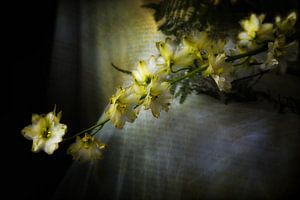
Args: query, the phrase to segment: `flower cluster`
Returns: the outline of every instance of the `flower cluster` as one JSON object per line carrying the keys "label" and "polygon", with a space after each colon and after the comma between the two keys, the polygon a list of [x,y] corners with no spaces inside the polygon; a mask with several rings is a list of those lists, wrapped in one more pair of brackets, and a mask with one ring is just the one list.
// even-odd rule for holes
{"label": "flower cluster", "polygon": [[167,79],[169,72],[168,68],[165,61],[161,59],[154,56],[152,56],[147,60],[142,60],[138,62],[136,70],[133,70],[131,74],[131,84],[129,85],[118,88],[115,94],[111,97],[110,102],[105,112],[107,116],[115,126],[117,128],[122,128],[126,122],[133,122],[137,117],[141,108],[150,109],[154,117],[159,117],[161,110],[167,111],[172,99],[172,95],[171,95],[169,90],[171,86]]}
{"label": "flower cluster", "polygon": [[239,34],[239,43],[238,48],[240,52],[246,52],[250,50],[262,48],[265,45],[267,45],[267,54],[260,66],[261,69],[265,70],[278,68],[278,72],[285,73],[287,66],[286,61],[294,61],[297,59],[298,49],[298,41],[292,40],[290,38],[295,32],[295,28],[294,28],[297,18],[296,12],[291,12],[287,17],[283,19],[279,16],[276,17],[274,23],[263,23],[265,16],[264,14],[259,15],[251,14],[250,18],[241,21],[241,24],[244,30],[244,31]]}
{"label": "flower cluster", "polygon": [[[102,121],[64,140],[75,138],[77,139],[69,148],[67,153],[71,154],[75,160],[87,161],[88,160],[94,161],[102,157],[102,152],[106,145],[97,140],[93,135],[86,132],[97,128],[101,129],[109,120],[117,128],[123,128],[126,122],[134,122],[142,109],[151,111],[154,117],[159,118],[161,111],[168,111],[170,105],[174,97],[171,91],[173,87],[179,86],[182,81],[193,78],[197,75],[197,78],[209,79],[213,81],[220,92],[231,93],[233,81],[250,76],[258,72],[275,70],[284,73],[286,70],[286,62],[297,59],[298,42],[293,40],[291,36],[295,33],[295,25],[297,18],[296,12],[292,12],[286,18],[276,17],[274,23],[264,22],[265,18],[264,14],[259,15],[251,14],[248,19],[241,20],[240,24],[243,30],[238,34],[237,38],[222,38],[218,39],[212,38],[209,32],[205,31],[191,33],[180,38],[176,38],[166,37],[164,41],[160,41],[156,43],[157,51],[157,55],[151,55],[148,59],[137,62],[135,70],[129,71],[124,70],[113,65],[118,70],[130,75],[130,82],[126,85],[119,87],[111,97],[105,110]],[[68,126],[60,123],[61,113],[56,115],[55,110],[45,115],[32,115],[32,125],[25,127],[22,131],[25,138],[33,140],[32,151],[37,152],[42,150],[51,155],[58,147],[58,143],[62,141]],[[79,135],[86,134],[81,138]]]}

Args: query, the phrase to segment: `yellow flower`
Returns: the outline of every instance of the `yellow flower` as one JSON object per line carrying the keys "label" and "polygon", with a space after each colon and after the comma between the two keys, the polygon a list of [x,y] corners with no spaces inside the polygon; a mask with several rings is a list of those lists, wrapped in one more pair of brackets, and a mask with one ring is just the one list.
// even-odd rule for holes
{"label": "yellow flower", "polygon": [[273,35],[273,24],[269,23],[263,23],[264,18],[265,20],[265,15],[263,14],[256,16],[255,14],[251,14],[250,18],[241,21],[241,25],[244,30],[244,32],[239,33],[238,37],[240,41],[239,43],[243,46],[247,47],[251,49],[255,48],[257,43],[255,42],[259,42],[258,43],[263,41],[272,40],[274,36]]}
{"label": "yellow flower", "polygon": [[[180,45],[181,49],[180,50],[177,54],[178,54],[177,57],[186,56],[190,56],[189,61],[185,62],[187,63],[186,66],[187,66],[192,64],[194,59],[197,57],[202,59],[201,53],[200,52],[200,48],[198,48],[198,46],[197,42],[202,42],[199,38],[196,38],[191,37],[187,36],[183,36],[182,41]],[[180,58],[176,58],[179,60],[180,60]],[[196,39],[197,39],[199,40],[197,41]]]}
{"label": "yellow flower", "polygon": [[63,137],[66,131],[67,127],[66,125],[59,123],[61,116],[61,111],[56,117],[55,111],[55,109],[53,112],[49,112],[46,116],[42,115],[33,114],[32,117],[32,125],[30,125],[26,127],[22,130],[22,135],[23,133],[24,137],[30,140],[33,140],[32,149],[33,152],[40,152],[38,151],[43,150],[48,154],[53,154],[53,152],[59,147],[58,143],[62,141],[62,137]]}
{"label": "yellow flower", "polygon": [[297,15],[296,12],[291,12],[283,21],[280,16],[278,16],[275,18],[275,22],[279,32],[286,35],[290,35],[294,33],[295,31],[294,27],[296,23],[297,19]]}
{"label": "yellow flower", "polygon": [[182,42],[178,45],[176,46],[174,41],[171,40],[171,38],[166,38],[165,42],[160,42],[156,43],[156,44],[161,56],[165,59],[165,64],[168,68],[172,66],[183,67],[188,67],[193,64],[193,62],[196,57],[195,53],[193,49],[194,47],[188,42],[186,38],[183,38]]}
{"label": "yellow flower", "polygon": [[208,57],[209,66],[208,67],[203,73],[204,76],[210,76],[213,78],[219,89],[221,91],[229,92],[231,88],[231,82],[233,79],[232,75],[233,69],[231,64],[226,62],[225,59],[226,59],[226,55],[223,53],[224,54],[219,54],[216,56],[209,54]]}
{"label": "yellow flower", "polygon": [[171,39],[172,38],[167,37],[165,40],[165,42],[157,42],[156,45],[157,48],[160,53],[160,54],[164,59],[167,66],[167,67],[171,67],[170,66],[174,59],[174,55],[176,48],[175,44],[174,43]]}
{"label": "yellow flower", "polygon": [[199,32],[193,32],[190,37],[191,42],[195,44],[195,45],[200,51],[202,50],[206,50],[208,49],[210,45],[212,40],[209,37],[207,31],[203,31]]}
{"label": "yellow flower", "polygon": [[143,60],[138,62],[137,69],[132,71],[132,74],[134,82],[136,82],[141,85],[145,85],[149,84],[154,77],[158,77],[164,80],[169,72],[165,65],[157,63],[156,58],[153,56],[151,56],[147,62]]}
{"label": "yellow flower", "polygon": [[264,15],[260,15],[258,18],[255,14],[251,14],[250,18],[248,19],[242,20],[241,23],[242,28],[246,31],[244,32],[249,39],[254,39],[256,35],[256,33],[259,29],[260,24],[262,20],[265,16]]}
{"label": "yellow flower", "polygon": [[159,117],[160,115],[160,111],[163,110],[168,111],[170,105],[172,100],[172,96],[170,92],[170,86],[171,86],[169,82],[160,82],[159,80],[155,79],[145,88],[145,96],[143,104],[146,110],[151,108],[151,111],[154,117]]}
{"label": "yellow flower", "polygon": [[102,150],[106,148],[106,145],[102,143],[95,138],[89,134],[85,133],[84,137],[82,138],[81,139],[78,135],[76,138],[76,142],[70,145],[70,146],[67,151],[68,154],[72,155],[74,160],[77,160],[85,162],[86,161],[91,161],[93,162],[97,160],[102,158]]}
{"label": "yellow flower", "polygon": [[181,42],[175,52],[173,58],[173,64],[174,66],[183,67],[188,67],[192,65],[194,63],[195,59],[199,59],[202,63],[203,60],[202,53],[209,49],[211,45],[211,41],[208,37],[208,36],[207,32],[203,31],[204,32],[195,32],[193,33],[189,36],[183,36]]}
{"label": "yellow flower", "polygon": [[134,92],[132,87],[128,87],[124,88],[120,87],[121,88],[118,88],[116,93],[111,97],[110,102],[105,112],[105,113],[110,119],[117,129],[118,128],[123,128],[124,125],[126,121],[129,122],[134,122],[137,116],[139,110],[135,109],[138,106],[140,97]]}
{"label": "yellow flower", "polygon": [[207,77],[208,76],[214,74],[215,74],[219,75],[225,71],[231,70],[232,68],[230,64],[225,61],[226,57],[227,56],[223,53],[224,54],[219,54],[216,56],[212,54],[209,54],[208,57],[208,62],[209,64],[207,68],[203,73],[203,75]]}

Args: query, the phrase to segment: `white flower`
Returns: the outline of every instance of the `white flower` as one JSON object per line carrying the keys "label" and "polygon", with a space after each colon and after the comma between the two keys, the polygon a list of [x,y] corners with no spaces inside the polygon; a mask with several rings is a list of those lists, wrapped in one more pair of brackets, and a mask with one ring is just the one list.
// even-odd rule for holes
{"label": "white flower", "polygon": [[121,88],[118,88],[116,93],[111,97],[110,102],[105,112],[105,113],[110,119],[117,129],[118,128],[123,128],[124,125],[126,121],[128,122],[132,122],[136,119],[138,112],[139,111],[135,108],[139,105],[139,99],[140,97],[133,91],[132,87],[128,87],[124,88],[120,87]]}
{"label": "white flower", "polygon": [[169,111],[168,110],[170,105],[173,97],[171,93],[170,92],[170,86],[171,86],[169,82],[161,82],[157,80],[153,80],[145,89],[146,95],[143,104],[146,110],[151,108],[151,111],[154,117],[159,117],[160,115],[161,110]]}
{"label": "white flower", "polygon": [[59,147],[58,143],[62,141],[62,137],[63,137],[66,131],[67,127],[66,125],[59,123],[61,116],[61,111],[56,117],[55,113],[55,109],[53,112],[49,112],[46,116],[41,115],[33,114],[32,119],[32,125],[30,125],[26,127],[22,130],[22,135],[23,133],[24,137],[30,140],[33,140],[32,149],[33,152],[40,152],[38,151],[43,150],[48,154],[53,154],[53,152]]}
{"label": "white flower", "polygon": [[76,142],[70,145],[70,146],[67,151],[67,153],[72,155],[74,160],[77,160],[85,162],[88,161],[92,161],[92,162],[102,158],[102,150],[106,148],[106,145],[102,143],[92,136],[86,133],[83,138],[80,138],[78,135],[76,138]]}
{"label": "white flower", "polygon": [[151,80],[151,82],[147,85],[140,85],[135,83],[131,86],[135,94],[137,94],[140,98],[139,106],[136,107],[136,109],[140,110],[143,105],[145,110],[150,109],[151,109],[152,113],[154,117],[159,117],[161,109],[162,110],[168,111],[169,106],[173,97],[170,92],[170,86],[171,86],[169,82],[158,80],[160,79],[156,78]]}

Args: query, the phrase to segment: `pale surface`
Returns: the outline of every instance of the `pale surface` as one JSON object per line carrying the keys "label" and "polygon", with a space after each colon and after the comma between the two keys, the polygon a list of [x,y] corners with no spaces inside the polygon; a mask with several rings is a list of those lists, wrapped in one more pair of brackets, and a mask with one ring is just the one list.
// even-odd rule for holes
{"label": "pale surface", "polygon": [[299,182],[300,117],[292,114],[281,115],[277,113],[260,109],[253,104],[235,104],[225,105],[208,97],[202,96],[192,96],[182,105],[174,103],[169,113],[163,113],[159,119],[153,118],[150,112],[142,112],[135,124],[129,124],[121,131],[114,129],[111,124],[106,126],[98,137],[107,142],[109,148],[103,160],[94,165],[88,165],[74,164],[61,189],[64,195],[68,195],[68,189],[84,186],[82,180],[86,178],[86,190],[72,190],[73,194],[85,195],[98,197],[105,196],[110,199],[128,198],[133,199],[185,199],[189,197],[193,199],[219,197],[241,199],[252,199],[256,197],[263,199],[272,199],[295,193]]}
{"label": "pale surface", "polygon": [[[58,189],[54,199],[86,199],[90,196],[94,199],[226,199],[273,199],[294,196],[300,184],[299,160],[300,156],[300,116],[293,114],[279,114],[269,105],[263,102],[249,103],[233,103],[226,105],[209,97],[191,95],[183,105],[174,102],[168,113],[163,113],[159,119],[155,119],[150,112],[142,112],[134,124],[127,124],[123,130],[116,130],[109,122],[97,136],[107,143],[109,147],[101,161],[95,164],[82,164],[74,163]],[[135,62],[155,52],[154,42],[160,38],[150,12],[139,7],[141,3],[131,0],[111,2],[95,2],[82,5],[82,67],[80,75],[81,87],[85,113],[87,117],[101,110],[105,104],[99,101],[108,101],[109,96],[114,92],[114,88],[126,77],[111,69],[110,62],[127,69],[132,69]],[[276,92],[280,91],[287,95],[292,91],[299,91],[299,77],[288,76],[283,78],[271,77],[268,85]],[[264,83],[260,87],[267,87]]]}

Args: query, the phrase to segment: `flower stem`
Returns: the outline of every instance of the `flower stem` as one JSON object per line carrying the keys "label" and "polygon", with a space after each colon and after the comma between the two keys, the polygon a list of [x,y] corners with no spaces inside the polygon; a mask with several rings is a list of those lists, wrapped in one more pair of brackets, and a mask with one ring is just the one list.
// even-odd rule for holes
{"label": "flower stem", "polygon": [[[101,130],[102,128],[110,119],[106,119],[106,120],[98,124],[95,124],[75,134],[67,138],[63,139],[63,141],[66,141],[74,138],[84,133],[97,127],[101,127],[97,130]],[[92,135],[96,135],[94,134],[96,133],[92,134]]]}
{"label": "flower stem", "polygon": [[225,61],[228,62],[236,60],[241,58],[250,56],[255,55],[262,52],[267,50],[268,48],[268,47],[266,44],[261,47],[248,52],[236,55],[230,56],[227,57]]}
{"label": "flower stem", "polygon": [[172,85],[186,78],[191,77],[200,72],[205,70],[208,66],[208,64],[205,64],[201,66],[202,67],[197,68],[189,73],[185,74],[185,75],[180,77],[176,79],[171,81],[170,84]]}
{"label": "flower stem", "polygon": [[173,70],[173,68],[171,65],[170,68],[172,73],[177,73],[184,70],[190,69],[190,67],[184,67],[177,70]]}
{"label": "flower stem", "polygon": [[117,70],[123,73],[125,73],[129,75],[131,75],[131,71],[125,70],[118,67],[112,63],[110,64]]}

